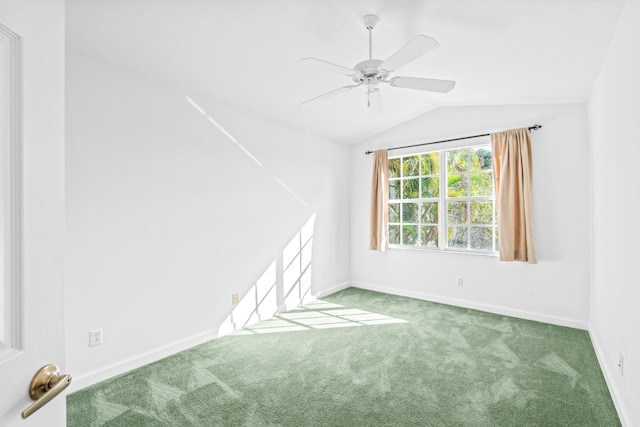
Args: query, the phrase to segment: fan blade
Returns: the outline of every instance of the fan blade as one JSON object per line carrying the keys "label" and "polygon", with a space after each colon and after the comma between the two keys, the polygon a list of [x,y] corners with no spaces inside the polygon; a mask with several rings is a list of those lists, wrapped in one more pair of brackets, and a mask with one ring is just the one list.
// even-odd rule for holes
{"label": "fan blade", "polygon": [[349,76],[355,75],[355,71],[346,67],[329,62],[321,60],[316,58],[309,57],[307,58],[303,58],[298,61],[299,63],[304,62],[308,63],[313,64],[318,67],[333,72],[335,72]]}
{"label": "fan blade", "polygon": [[367,93],[368,98],[367,101],[367,105],[372,112],[379,113],[383,113],[383,107],[381,93],[380,89],[376,89],[371,91]]}
{"label": "fan blade", "polygon": [[345,86],[331,91],[310,99],[302,103],[301,105],[304,105],[313,101],[315,101],[321,99],[327,99],[339,94],[343,92],[345,92],[354,88],[362,85],[362,83],[358,84]]}
{"label": "fan blade", "polygon": [[402,47],[384,62],[379,67],[389,72],[394,71],[398,69],[421,56],[429,51],[434,49],[439,46],[438,42],[433,38],[423,35],[419,35]]}
{"label": "fan blade", "polygon": [[446,93],[452,90],[456,86],[456,81],[425,78],[409,77],[394,77],[389,82],[390,86],[436,92]]}

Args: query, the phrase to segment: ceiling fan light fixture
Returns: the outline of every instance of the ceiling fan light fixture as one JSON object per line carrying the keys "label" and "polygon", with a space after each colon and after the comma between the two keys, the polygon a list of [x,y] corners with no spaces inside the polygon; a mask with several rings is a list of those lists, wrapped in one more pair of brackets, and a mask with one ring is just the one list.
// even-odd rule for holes
{"label": "ceiling fan light fixture", "polygon": [[376,76],[369,76],[371,77],[366,77],[364,80],[365,88],[366,86],[367,90],[370,90],[377,87],[379,80]]}

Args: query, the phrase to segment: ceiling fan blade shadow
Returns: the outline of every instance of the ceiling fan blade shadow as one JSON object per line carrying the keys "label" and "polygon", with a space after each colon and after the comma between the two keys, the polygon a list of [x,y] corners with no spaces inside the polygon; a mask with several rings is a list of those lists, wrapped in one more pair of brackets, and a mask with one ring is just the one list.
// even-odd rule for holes
{"label": "ceiling fan blade shadow", "polygon": [[362,85],[362,83],[358,84],[345,86],[328,92],[303,102],[301,105],[304,105],[314,101],[323,100],[325,100],[333,97],[339,94],[350,90],[356,87],[358,87]]}
{"label": "ceiling fan blade shadow", "polygon": [[418,35],[412,40],[397,51],[379,66],[388,72],[392,72],[400,68],[439,46],[438,42],[434,38],[422,35]]}
{"label": "ceiling fan blade shadow", "polygon": [[321,60],[316,58],[309,57],[298,60],[298,63],[307,63],[322,69],[350,76],[355,75],[355,70],[339,65],[326,61]]}
{"label": "ceiling fan blade shadow", "polygon": [[409,77],[399,77],[401,76],[392,78],[389,82],[390,86],[396,87],[413,89],[444,93],[449,93],[455,86],[457,81],[425,78]]}

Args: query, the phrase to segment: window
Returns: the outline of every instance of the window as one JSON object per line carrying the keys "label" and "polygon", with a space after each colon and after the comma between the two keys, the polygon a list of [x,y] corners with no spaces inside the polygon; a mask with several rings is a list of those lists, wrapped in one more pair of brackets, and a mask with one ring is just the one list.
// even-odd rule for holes
{"label": "window", "polygon": [[492,155],[490,145],[478,146],[389,158],[389,242],[391,246],[428,248],[446,250],[492,253],[497,252],[497,233],[495,203],[493,187]]}

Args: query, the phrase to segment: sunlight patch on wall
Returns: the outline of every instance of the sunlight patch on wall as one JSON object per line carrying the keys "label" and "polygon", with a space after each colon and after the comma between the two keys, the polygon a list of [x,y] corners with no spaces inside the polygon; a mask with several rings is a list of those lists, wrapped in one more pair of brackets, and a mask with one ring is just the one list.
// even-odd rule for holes
{"label": "sunlight patch on wall", "polygon": [[307,206],[308,206],[306,202],[303,200],[292,190],[278,178],[275,176],[273,176],[274,180],[284,188],[287,192],[291,193],[293,197],[297,199],[302,205]]}
{"label": "sunlight patch on wall", "polygon": [[[241,150],[259,166],[263,167],[262,163],[232,135],[200,106],[192,99],[186,95],[186,99],[193,108],[202,115],[212,124],[225,136],[232,142],[238,146]],[[308,208],[308,204],[301,198],[288,186],[280,179],[273,175],[274,180],[284,188],[289,193],[304,206]]]}
{"label": "sunlight patch on wall", "polygon": [[312,250],[314,222],[315,218],[315,213],[286,246],[283,251],[283,288],[284,302],[287,308],[292,307],[296,307],[306,302],[310,302],[313,298],[311,293]]}
{"label": "sunlight patch on wall", "polygon": [[[298,307],[315,299],[311,290],[312,280],[312,251],[315,220],[314,213],[283,249],[280,256],[270,264],[260,277],[240,300],[220,326],[218,330],[220,335],[225,335],[273,317],[279,311]],[[296,326],[288,325],[287,327],[295,330]],[[281,272],[281,282],[279,282],[279,272]]]}
{"label": "sunlight patch on wall", "polygon": [[186,96],[187,101],[200,113],[204,116],[222,133],[230,140],[234,143],[248,156],[259,166],[263,166],[261,162],[254,156],[241,144],[225,129],[203,109],[196,103],[190,97]]}
{"label": "sunlight patch on wall", "polygon": [[277,295],[277,288],[276,263],[274,260],[261,276],[234,308],[230,314],[219,328],[220,335],[225,335],[234,331],[268,318],[276,314],[278,310]]}

